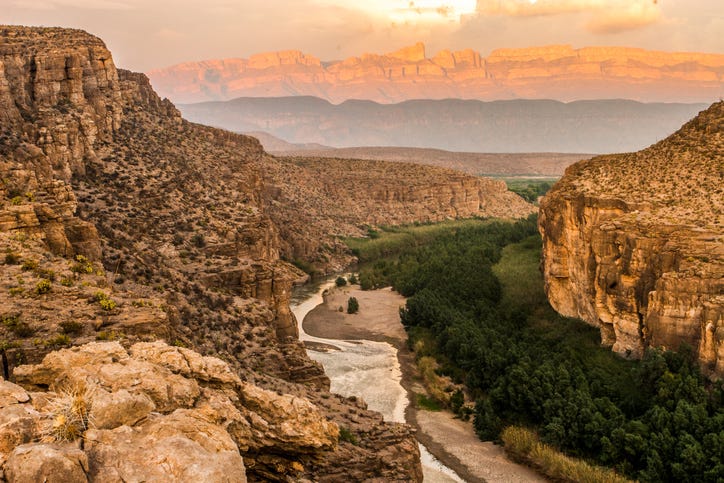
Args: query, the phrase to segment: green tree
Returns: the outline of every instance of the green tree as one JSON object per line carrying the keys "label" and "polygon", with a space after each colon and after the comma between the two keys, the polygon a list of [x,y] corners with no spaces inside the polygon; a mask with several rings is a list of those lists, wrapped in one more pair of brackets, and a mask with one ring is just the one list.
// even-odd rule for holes
{"label": "green tree", "polygon": [[354,314],[358,312],[359,308],[359,304],[356,298],[351,296],[348,300],[347,309],[347,313],[350,314]]}

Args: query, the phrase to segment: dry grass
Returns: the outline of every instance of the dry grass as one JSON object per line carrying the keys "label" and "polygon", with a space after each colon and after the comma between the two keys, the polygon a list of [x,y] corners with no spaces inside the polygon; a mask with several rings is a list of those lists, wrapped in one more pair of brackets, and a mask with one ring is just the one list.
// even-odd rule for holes
{"label": "dry grass", "polygon": [[48,401],[45,417],[41,433],[43,442],[63,442],[74,441],[82,436],[84,432],[92,426],[91,410],[94,391],[87,387],[65,388],[58,392],[56,396]]}
{"label": "dry grass", "polygon": [[553,479],[586,483],[622,483],[630,481],[620,476],[610,469],[592,465],[582,460],[569,457],[549,446],[540,442],[536,433],[525,428],[510,426],[502,431],[501,438],[507,451],[514,459],[531,464],[545,475]]}

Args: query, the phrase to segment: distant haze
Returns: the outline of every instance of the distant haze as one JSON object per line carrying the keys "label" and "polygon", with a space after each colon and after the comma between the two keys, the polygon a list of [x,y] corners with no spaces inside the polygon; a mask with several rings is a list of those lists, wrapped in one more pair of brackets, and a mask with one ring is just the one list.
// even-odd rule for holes
{"label": "distant haze", "polygon": [[224,102],[212,102],[179,106],[184,116],[190,120],[239,132],[264,131],[291,143],[316,143],[330,147],[388,146],[430,148],[472,152],[532,152],[607,153],[639,150],[666,137],[709,105],[703,104],[642,103],[619,100],[580,101],[568,103],[545,100],[523,100],[486,102],[467,100],[419,100],[387,105],[366,101],[347,101],[337,106],[315,97],[288,97],[284,98],[242,98]]}
{"label": "distant haze", "polygon": [[248,57],[253,53],[295,49],[311,53],[326,61],[346,58],[364,52],[388,52],[419,41],[426,42],[431,52],[471,48],[487,55],[496,48],[559,44],[570,44],[576,47],[595,45],[639,47],[654,50],[724,53],[724,11],[721,0],[507,0],[364,0],[206,0],[202,2],[187,0],[1,0],[0,23],[74,27],[84,29],[103,38],[113,52],[117,65],[136,71],[144,71],[193,60]]}

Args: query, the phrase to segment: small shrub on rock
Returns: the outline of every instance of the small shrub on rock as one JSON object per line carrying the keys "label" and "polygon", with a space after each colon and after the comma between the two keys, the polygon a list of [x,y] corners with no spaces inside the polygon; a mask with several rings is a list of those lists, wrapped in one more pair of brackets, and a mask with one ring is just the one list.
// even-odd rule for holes
{"label": "small shrub on rock", "polygon": [[354,314],[358,312],[359,310],[359,304],[356,298],[351,296],[348,300],[347,309],[347,313],[350,314]]}

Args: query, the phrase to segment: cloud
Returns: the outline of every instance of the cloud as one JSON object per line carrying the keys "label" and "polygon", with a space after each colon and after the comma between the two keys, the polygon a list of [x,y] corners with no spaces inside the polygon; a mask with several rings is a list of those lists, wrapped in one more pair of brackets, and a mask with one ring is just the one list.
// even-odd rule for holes
{"label": "cloud", "polygon": [[99,10],[128,10],[134,7],[126,0],[12,0],[12,7],[33,10],[50,10],[70,8],[90,9]]}
{"label": "cloud", "polygon": [[636,29],[658,22],[662,16],[657,0],[487,0],[478,0],[477,11],[479,15],[486,16],[536,17],[569,14],[587,14],[589,18],[585,26],[591,32],[599,34],[619,32]]}
{"label": "cloud", "polygon": [[661,19],[661,12],[658,8],[654,8],[638,3],[633,2],[626,8],[622,8],[605,12],[600,15],[596,15],[587,23],[586,28],[590,31],[597,34],[611,34],[625,31],[638,29],[657,22]]}

